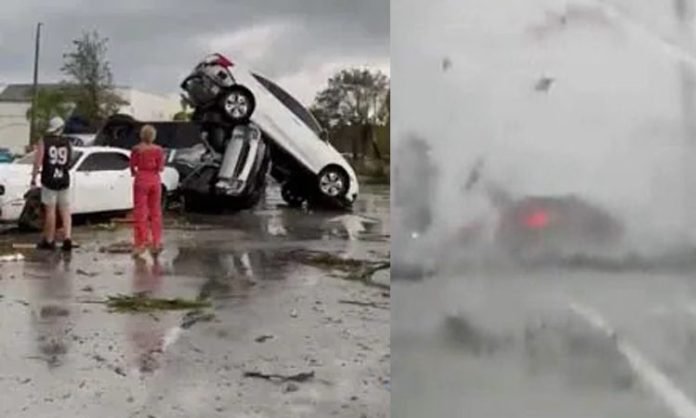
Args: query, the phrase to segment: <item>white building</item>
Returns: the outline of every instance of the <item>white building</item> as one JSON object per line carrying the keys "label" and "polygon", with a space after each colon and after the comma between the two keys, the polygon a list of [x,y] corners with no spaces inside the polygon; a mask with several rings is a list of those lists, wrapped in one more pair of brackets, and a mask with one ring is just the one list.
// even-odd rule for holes
{"label": "white building", "polygon": [[[14,84],[4,85],[0,84],[0,148],[9,148],[14,152],[22,152],[29,141],[30,124],[26,117],[27,112],[31,105],[32,97],[32,84]],[[181,110],[179,98],[167,97],[141,91],[128,87],[117,87],[116,92],[129,103],[120,109],[119,113],[128,114],[140,120],[154,121],[171,120],[174,114]],[[40,84],[38,88],[43,89],[59,88],[60,84]]]}

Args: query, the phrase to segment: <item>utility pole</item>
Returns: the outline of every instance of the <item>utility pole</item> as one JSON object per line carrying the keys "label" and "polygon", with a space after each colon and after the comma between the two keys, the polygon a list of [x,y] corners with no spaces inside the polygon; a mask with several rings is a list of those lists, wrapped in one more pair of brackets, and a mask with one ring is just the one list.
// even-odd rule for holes
{"label": "utility pole", "polygon": [[30,146],[34,145],[36,139],[35,136],[36,128],[35,124],[36,120],[36,110],[38,99],[38,69],[39,61],[40,39],[41,29],[42,23],[38,23],[37,25],[35,41],[34,73],[33,78],[33,87],[32,91],[33,95],[32,102],[32,108],[30,125],[29,144]]}
{"label": "utility pole", "polygon": [[[679,66],[680,88],[683,131],[683,145],[682,162],[683,166],[684,220],[684,230],[688,244],[693,244],[696,237],[696,200],[694,195],[696,191],[693,187],[696,173],[696,79],[693,68],[686,61],[680,61]],[[693,0],[673,0],[680,46],[690,53],[694,51],[694,44],[691,29],[694,18]]]}

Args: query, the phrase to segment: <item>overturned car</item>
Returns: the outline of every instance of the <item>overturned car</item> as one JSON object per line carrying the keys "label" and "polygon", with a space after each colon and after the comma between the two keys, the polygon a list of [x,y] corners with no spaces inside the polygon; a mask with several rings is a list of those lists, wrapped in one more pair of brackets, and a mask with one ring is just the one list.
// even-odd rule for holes
{"label": "overturned car", "polygon": [[195,109],[193,121],[199,124],[208,137],[208,142],[214,148],[222,149],[236,127],[250,123],[260,128],[262,140],[269,148],[272,163],[271,174],[282,186],[282,197],[290,206],[299,206],[305,203],[350,208],[357,198],[359,188],[356,174],[344,157],[329,143],[328,136],[310,112],[288,93],[267,78],[251,71],[219,54],[213,54],[201,61],[181,84],[184,100]]}
{"label": "overturned car", "polygon": [[213,135],[220,134],[215,138],[210,138],[211,133],[200,124],[185,122],[141,122],[125,115],[114,115],[102,128],[94,141],[98,144],[130,149],[138,143],[140,128],[146,123],[154,126],[158,133],[157,142],[167,150],[167,165],[177,170],[180,176],[178,196],[183,198],[186,209],[190,211],[218,211],[226,209],[244,209],[254,207],[262,197],[270,164],[270,152],[264,141],[260,130],[254,125],[250,123],[230,127],[228,135],[217,127],[211,131]]}

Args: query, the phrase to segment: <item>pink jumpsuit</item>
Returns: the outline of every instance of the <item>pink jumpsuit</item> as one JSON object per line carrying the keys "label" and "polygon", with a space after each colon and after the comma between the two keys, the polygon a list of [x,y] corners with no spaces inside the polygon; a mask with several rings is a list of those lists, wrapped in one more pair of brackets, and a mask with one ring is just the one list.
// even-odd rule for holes
{"label": "pink jumpsuit", "polygon": [[[149,243],[156,247],[161,246],[162,228],[161,185],[160,174],[164,167],[164,153],[161,147],[154,145],[141,145],[134,146],[131,155],[130,165],[134,180],[133,194],[134,202],[134,244],[136,248],[143,248]],[[148,238],[149,231],[151,235],[151,242]],[[148,229],[148,217],[150,222]]]}

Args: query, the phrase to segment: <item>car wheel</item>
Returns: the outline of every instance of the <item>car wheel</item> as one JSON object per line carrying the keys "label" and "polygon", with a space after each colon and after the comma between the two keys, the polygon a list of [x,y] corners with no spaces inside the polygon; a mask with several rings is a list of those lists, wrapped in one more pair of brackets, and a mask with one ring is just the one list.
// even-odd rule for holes
{"label": "car wheel", "polygon": [[298,187],[292,184],[287,183],[282,186],[281,191],[281,196],[286,203],[291,207],[301,207],[304,202],[305,202],[306,198],[299,190]]}
{"label": "car wheel", "polygon": [[319,175],[318,183],[321,194],[325,197],[335,199],[343,197],[348,191],[349,180],[347,175],[344,170],[339,167],[333,166],[324,169]]}
{"label": "car wheel", "polygon": [[235,85],[224,92],[221,98],[220,105],[226,117],[233,123],[244,123],[248,121],[255,110],[256,103],[252,92],[245,87],[239,85]]}

